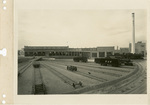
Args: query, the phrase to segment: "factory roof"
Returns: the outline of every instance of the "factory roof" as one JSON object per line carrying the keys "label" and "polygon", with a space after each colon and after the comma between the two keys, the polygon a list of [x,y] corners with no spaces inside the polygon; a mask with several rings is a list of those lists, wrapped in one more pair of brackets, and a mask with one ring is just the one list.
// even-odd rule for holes
{"label": "factory roof", "polygon": [[24,46],[25,49],[68,49],[70,47],[66,46]]}

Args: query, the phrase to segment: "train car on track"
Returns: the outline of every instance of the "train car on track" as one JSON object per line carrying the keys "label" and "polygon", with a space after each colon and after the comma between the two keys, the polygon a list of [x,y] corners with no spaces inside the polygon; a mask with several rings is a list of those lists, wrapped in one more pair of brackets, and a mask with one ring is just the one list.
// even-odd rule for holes
{"label": "train car on track", "polygon": [[75,62],[87,62],[87,57],[74,57],[73,60]]}
{"label": "train car on track", "polygon": [[33,62],[33,67],[35,68],[39,68],[40,66],[40,62],[36,61]]}
{"label": "train car on track", "polygon": [[77,71],[77,67],[73,66],[67,66],[67,70],[76,71]]}
{"label": "train car on track", "polygon": [[75,88],[77,88],[77,86],[83,87],[83,85],[81,81],[78,82],[80,83],[74,83],[71,85]]}
{"label": "train car on track", "polygon": [[120,59],[120,62],[125,65],[129,66],[133,66],[133,64],[131,60],[129,59]]}
{"label": "train car on track", "polygon": [[95,63],[98,63],[102,65],[102,66],[106,66],[110,65],[115,67],[119,67],[121,64],[120,60],[115,58],[110,58],[106,57],[108,58],[95,58]]}
{"label": "train car on track", "polygon": [[131,62],[125,62],[124,64],[128,66],[133,66],[133,63]]}

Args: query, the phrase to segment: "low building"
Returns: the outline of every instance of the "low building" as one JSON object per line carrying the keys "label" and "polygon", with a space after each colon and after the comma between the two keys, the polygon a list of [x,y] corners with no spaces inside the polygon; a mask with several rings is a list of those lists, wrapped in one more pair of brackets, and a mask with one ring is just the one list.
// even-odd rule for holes
{"label": "low building", "polygon": [[114,55],[120,55],[120,50],[118,49],[114,51]]}
{"label": "low building", "polygon": [[114,51],[114,54],[117,55],[130,53],[129,48],[123,47],[125,48],[121,48]]}
{"label": "low building", "polygon": [[98,57],[105,57],[114,55],[114,46],[110,46],[108,47],[97,47],[98,55]]}
{"label": "low building", "polygon": [[110,56],[114,54],[114,47],[112,46],[108,47],[110,46],[103,47],[87,48],[69,48],[69,46],[24,46],[25,57],[26,56],[40,56],[53,57],[60,56],[58,57],[72,58],[76,56],[82,56],[90,58],[105,57]]}
{"label": "low building", "polygon": [[130,53],[129,48],[120,48],[120,54],[123,54]]}

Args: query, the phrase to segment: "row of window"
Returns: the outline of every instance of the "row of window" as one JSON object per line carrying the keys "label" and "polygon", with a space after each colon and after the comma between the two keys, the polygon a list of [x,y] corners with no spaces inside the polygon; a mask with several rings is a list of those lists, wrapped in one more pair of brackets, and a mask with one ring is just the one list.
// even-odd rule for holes
{"label": "row of window", "polygon": [[[48,53],[47,54],[49,56],[79,56],[83,55],[90,56],[87,52],[50,52]],[[25,56],[46,56],[46,54],[45,52],[25,52]],[[105,52],[99,52],[99,57],[105,57]],[[97,53],[92,53],[92,57],[98,57]],[[107,56],[111,56],[112,54],[112,52],[107,52],[107,54],[106,52]]]}
{"label": "row of window", "polygon": [[[99,57],[105,57],[105,52],[99,52]],[[92,53],[92,57],[98,57],[97,53]],[[112,54],[112,52],[107,52],[107,54],[106,52],[107,56],[111,56]]]}
{"label": "row of window", "polygon": [[[47,55],[52,56],[79,56],[84,55],[87,53],[85,52],[49,52]],[[25,52],[25,56],[46,56],[46,54],[45,52]]]}

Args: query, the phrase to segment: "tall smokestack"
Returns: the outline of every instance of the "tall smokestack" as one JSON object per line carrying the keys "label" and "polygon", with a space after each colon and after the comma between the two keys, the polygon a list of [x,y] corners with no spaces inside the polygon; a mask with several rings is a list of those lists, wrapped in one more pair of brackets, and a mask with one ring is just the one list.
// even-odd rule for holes
{"label": "tall smokestack", "polygon": [[134,55],[135,51],[135,19],[134,21],[135,17],[134,19],[134,13],[132,13],[133,23],[133,30],[132,43],[132,52]]}

